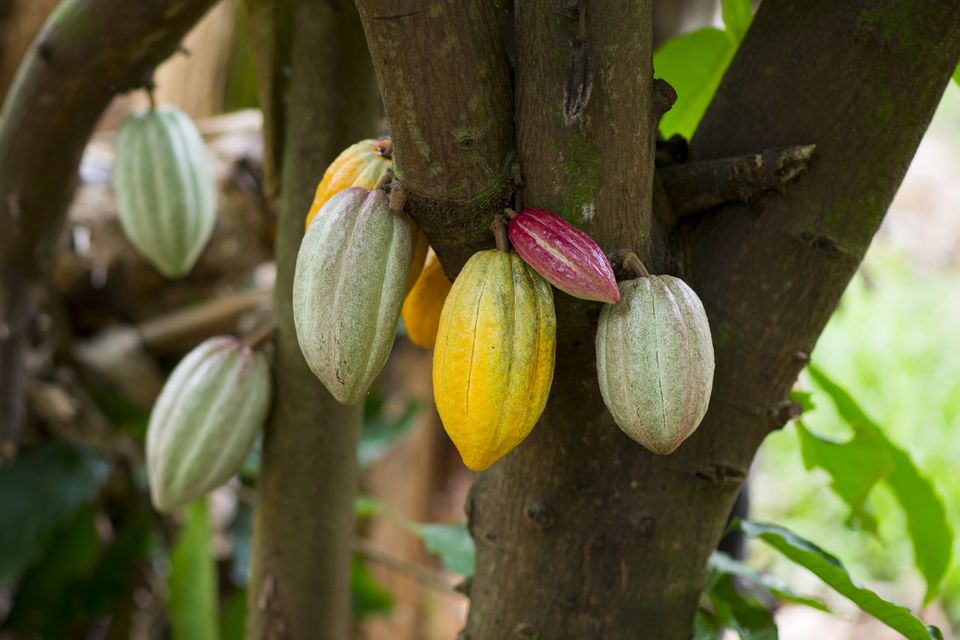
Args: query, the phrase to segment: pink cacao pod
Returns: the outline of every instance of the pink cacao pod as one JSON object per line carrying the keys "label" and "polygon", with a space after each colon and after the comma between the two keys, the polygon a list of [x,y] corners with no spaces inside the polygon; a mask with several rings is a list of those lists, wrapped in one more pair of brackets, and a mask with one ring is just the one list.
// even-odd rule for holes
{"label": "pink cacao pod", "polygon": [[559,289],[577,298],[608,303],[617,303],[620,299],[620,294],[612,268],[606,256],[596,242],[585,233],[559,216],[543,209],[525,209],[510,219],[508,227],[509,239],[517,253],[544,278]]}

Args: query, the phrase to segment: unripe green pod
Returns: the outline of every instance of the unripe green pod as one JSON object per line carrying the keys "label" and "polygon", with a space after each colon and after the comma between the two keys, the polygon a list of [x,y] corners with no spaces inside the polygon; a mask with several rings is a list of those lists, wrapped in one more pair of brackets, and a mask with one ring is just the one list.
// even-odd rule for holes
{"label": "unripe green pod", "polygon": [[337,193],[326,202],[307,230],[298,254],[293,290],[293,310],[297,337],[304,357],[313,372],[340,403],[352,405],[361,399],[383,367],[391,351],[410,273],[413,244],[412,226],[404,213],[390,209],[387,197],[383,191],[351,187]]}
{"label": "unripe green pod", "polygon": [[671,276],[642,276],[619,284],[621,299],[619,304],[606,304],[601,312],[596,337],[597,372],[601,394],[616,423],[630,437],[654,453],[669,454],[697,429],[707,410],[712,387],[714,368],[714,355],[708,320],[702,304],[692,289],[681,280]]}
{"label": "unripe green pod", "polygon": [[137,250],[164,275],[171,278],[183,276],[192,269],[210,238],[216,222],[216,189],[205,145],[191,119],[176,108],[165,106],[150,112],[130,115],[124,122],[117,136],[113,175],[113,184],[119,220],[124,233]]}
{"label": "unripe green pod", "polygon": [[169,511],[205,494],[225,482],[240,468],[268,414],[271,397],[271,383],[269,365],[265,356],[231,336],[217,336],[204,341],[189,353],[176,367],[167,381],[151,412],[146,441],[146,459],[153,503],[159,511]]}

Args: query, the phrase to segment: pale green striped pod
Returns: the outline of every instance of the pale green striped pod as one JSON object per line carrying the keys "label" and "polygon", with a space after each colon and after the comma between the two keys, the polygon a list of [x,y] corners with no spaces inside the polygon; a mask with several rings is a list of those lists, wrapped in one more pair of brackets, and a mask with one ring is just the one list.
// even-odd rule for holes
{"label": "pale green striped pod", "polygon": [[709,325],[702,303],[692,289],[681,280],[671,276],[644,276],[619,283],[621,298],[620,304],[606,304],[601,312],[596,338],[597,373],[601,394],[616,423],[630,437],[655,454],[670,454],[697,429],[707,410],[711,393],[714,369],[714,354]]}
{"label": "pale green striped pod", "polygon": [[134,247],[164,275],[171,278],[183,276],[192,269],[213,232],[216,220],[216,188],[206,148],[194,124],[188,116],[174,107],[164,106],[150,112],[130,115],[124,122],[117,136],[113,174],[113,184],[119,218],[123,231]]}
{"label": "pale green striped pod", "polygon": [[151,412],[146,441],[146,459],[153,503],[159,511],[169,511],[203,495],[225,482],[240,468],[268,414],[271,400],[271,380],[267,358],[232,336],[217,336],[204,341],[189,353],[176,367],[167,381]]}
{"label": "pale green striped pod", "polygon": [[414,229],[404,213],[391,211],[384,191],[351,187],[339,192],[326,202],[307,230],[299,250],[293,287],[293,313],[298,341],[306,361],[313,372],[340,403],[352,405],[361,399],[385,364],[392,347],[410,273]]}

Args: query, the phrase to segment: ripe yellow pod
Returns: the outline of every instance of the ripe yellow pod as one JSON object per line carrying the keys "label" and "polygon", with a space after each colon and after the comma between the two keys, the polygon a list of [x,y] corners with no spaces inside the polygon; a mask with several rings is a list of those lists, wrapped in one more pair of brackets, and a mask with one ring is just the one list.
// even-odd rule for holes
{"label": "ripe yellow pod", "polygon": [[442,308],[452,285],[445,273],[435,253],[431,250],[428,255],[426,263],[416,282],[406,298],[401,313],[408,337],[415,345],[428,349],[433,348],[436,340]]}
{"label": "ripe yellow pod", "polygon": [[305,221],[308,227],[322,206],[336,193],[353,186],[368,189],[374,189],[382,178],[392,167],[391,141],[388,137],[380,140],[372,139],[363,140],[348,147],[331,163],[317,187],[314,199]]}
{"label": "ripe yellow pod", "polygon": [[476,252],[469,260],[454,283],[442,309],[434,355],[433,382],[436,405],[445,429],[458,449],[466,466],[474,471],[483,471],[523,441],[543,412],[552,382],[554,366],[556,322],[551,286],[515,253],[501,250]]}

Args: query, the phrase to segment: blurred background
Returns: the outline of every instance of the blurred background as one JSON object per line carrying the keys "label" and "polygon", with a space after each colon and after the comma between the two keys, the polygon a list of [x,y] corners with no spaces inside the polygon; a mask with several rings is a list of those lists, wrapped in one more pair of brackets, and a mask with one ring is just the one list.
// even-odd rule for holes
{"label": "blurred background", "polygon": [[[142,440],[150,407],[168,371],[186,351],[206,336],[252,326],[268,311],[274,210],[262,191],[262,151],[253,62],[241,2],[223,0],[187,38],[184,51],[157,71],[157,102],[175,104],[196,119],[214,158],[221,205],[214,237],[197,268],[184,280],[168,283],[133,252],[120,233],[109,188],[113,133],[125,115],[147,104],[142,91],[115,100],[84,157],[81,186],[71,212],[54,278],[57,303],[35,321],[38,344],[55,345],[35,357],[26,447],[16,460],[0,468],[0,637],[194,638],[196,630],[216,628],[221,638],[241,638],[258,459],[254,451],[240,477],[176,517],[162,518],[150,509],[142,463]],[[942,497],[953,529],[960,519],[960,340],[960,88],[952,82],[879,235],[812,356],[814,363],[850,394],[898,448],[905,450]],[[440,426],[431,401],[431,354],[404,341],[401,330],[393,356],[367,404],[360,458],[364,471],[360,493],[353,591],[357,638],[410,640],[455,638],[467,611],[467,599],[456,589],[473,565],[462,505],[472,480]],[[870,492],[856,514],[831,488],[831,475],[806,465],[796,424],[769,435],[756,460],[750,482],[751,518],[785,525],[841,557],[852,575],[886,597],[916,609],[926,592],[903,507],[883,482]],[[797,592],[822,597],[839,616],[796,605],[782,605],[776,613],[782,639],[879,639],[899,636],[862,614],[807,572],[775,556],[768,548],[750,545],[745,562],[786,582]],[[0,95],[5,92],[26,47],[58,0],[6,0],[0,4]],[[659,41],[721,19],[713,0],[658,5]],[[813,408],[802,417],[808,431],[843,443],[852,432],[825,395],[802,376],[798,390],[812,390]],[[960,571],[953,561],[940,597],[927,607],[924,618],[949,634],[960,627]],[[64,316],[73,335],[69,355],[54,358],[58,337],[48,335]]]}

